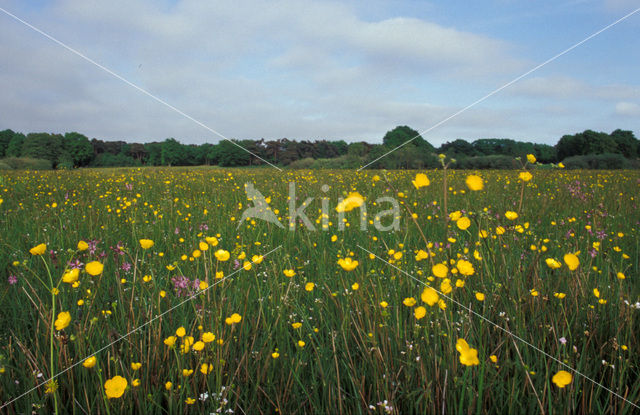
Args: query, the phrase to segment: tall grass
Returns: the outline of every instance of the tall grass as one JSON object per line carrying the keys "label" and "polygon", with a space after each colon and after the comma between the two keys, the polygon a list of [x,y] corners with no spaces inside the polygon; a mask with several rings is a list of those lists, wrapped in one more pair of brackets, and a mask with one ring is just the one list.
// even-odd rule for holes
{"label": "tall grass", "polygon": [[[41,386],[1,409],[3,413],[102,413],[180,413],[184,412],[285,413],[634,413],[637,409],[595,383],[603,385],[637,405],[640,400],[638,300],[640,175],[636,172],[569,171],[535,171],[533,180],[523,185],[516,172],[482,171],[485,189],[473,193],[464,185],[468,172],[448,171],[444,187],[442,171],[427,171],[431,184],[417,190],[411,182],[417,172],[298,171],[155,168],[5,173],[0,188],[0,401],[4,404],[66,369],[50,387]],[[258,219],[237,223],[249,205],[243,188],[249,181],[268,198],[284,229]],[[393,196],[416,215],[415,222],[401,205],[399,230],[381,233],[370,223],[388,204],[373,204],[381,196]],[[317,230],[311,231],[298,221],[293,232],[288,229],[288,181],[296,181],[297,207],[308,197],[315,197],[305,211]],[[365,196],[368,227],[360,229],[360,209],[345,213],[348,226],[340,232],[335,205],[352,190]],[[444,293],[443,278],[433,277],[432,266],[440,262],[448,265],[451,290],[439,305],[428,306],[419,299],[426,284]],[[572,382],[563,389],[552,383],[553,374],[566,367],[473,314],[471,310],[563,362],[592,381],[574,372]],[[478,366],[466,366],[460,363],[455,341],[461,337],[478,351]],[[104,383],[115,376],[123,376],[129,384],[122,397],[107,399]],[[463,231],[443,214],[445,196],[448,210],[471,218],[471,226]],[[60,281],[64,272],[74,265],[82,267],[77,287]],[[58,332],[50,324],[62,310],[71,312],[71,324]],[[453,273],[459,258],[473,263],[474,275]],[[105,265],[101,275],[90,276],[82,265],[95,260]],[[322,230],[322,197],[330,198],[329,228]],[[344,271],[336,261],[349,255],[360,263],[353,271]],[[580,263],[574,272],[562,261],[566,253],[577,253]],[[210,331],[216,338],[198,352],[193,344]],[[187,334],[170,347],[164,343],[182,326]],[[43,256],[31,255],[28,250],[44,242],[48,248]],[[241,265],[277,248],[247,271]],[[229,261],[219,261],[213,253],[221,248],[230,252]],[[80,364],[95,353],[97,364],[89,369]],[[417,320],[413,312],[421,305],[428,309],[425,317]],[[198,294],[194,280],[206,281],[210,287]],[[522,194],[518,219],[506,220],[505,211],[517,211]],[[154,240],[154,247],[143,250],[139,239]],[[433,253],[431,258],[417,260],[419,249]],[[555,258],[562,266],[552,270],[545,259]],[[225,322],[234,312],[243,317],[235,324]],[[90,243],[90,249],[79,250],[80,240]],[[194,337],[188,351],[183,348],[188,336]],[[402,304],[409,296],[416,300],[415,306]],[[46,283],[50,270],[55,294]],[[294,269],[294,277],[284,276],[284,269]],[[213,368],[201,373],[203,362]],[[176,289],[188,279],[190,287]]]}

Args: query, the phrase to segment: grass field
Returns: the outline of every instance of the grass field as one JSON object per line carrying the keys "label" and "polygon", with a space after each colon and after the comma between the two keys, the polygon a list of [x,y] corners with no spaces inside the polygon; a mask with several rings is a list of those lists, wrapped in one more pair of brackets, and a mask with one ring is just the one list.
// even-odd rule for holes
{"label": "grass field", "polygon": [[[0,395],[1,413],[306,413],[637,413],[640,402],[640,298],[639,269],[640,173],[532,169],[533,178],[525,183],[512,171],[480,171],[484,188],[473,192],[465,182],[470,172],[452,171],[433,171],[277,171],[273,169],[226,170],[213,168],[147,168],[3,173],[0,184]],[[256,219],[239,222],[248,205],[244,183],[251,183],[265,196],[284,227]],[[289,230],[289,182],[295,182],[296,208],[307,198],[314,198],[304,210],[315,230],[297,218]],[[361,207],[347,206],[343,222],[335,208],[352,191],[361,194],[368,213],[361,224]],[[399,201],[399,210],[389,217],[380,214],[393,204],[375,200],[385,196]],[[390,224],[396,218],[397,230],[379,229]],[[416,174],[425,172],[430,183],[423,182]]]}

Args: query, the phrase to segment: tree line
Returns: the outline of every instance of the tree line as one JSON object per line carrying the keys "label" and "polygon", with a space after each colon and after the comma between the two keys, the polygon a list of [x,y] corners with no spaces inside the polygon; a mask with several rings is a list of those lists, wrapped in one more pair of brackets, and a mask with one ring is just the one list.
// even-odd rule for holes
{"label": "tree line", "polygon": [[[517,159],[533,153],[541,163],[562,163],[571,168],[610,168],[637,167],[640,154],[640,143],[632,132],[618,129],[609,134],[590,130],[561,137],[555,146],[501,138],[483,138],[470,142],[459,138],[436,148],[421,137],[417,131],[407,126],[399,126],[385,133],[381,145],[364,142],[291,140],[284,138],[277,140],[223,140],[215,144],[183,144],[171,137],[161,142],[129,143],[122,141],[104,141],[73,132],[63,134],[45,133],[33,133],[25,134],[8,129],[0,132],[0,162],[8,165],[15,159],[35,159],[47,162],[50,168],[66,169],[79,167],[154,166],[218,165],[224,167],[264,165],[266,161],[279,166],[295,168],[357,168],[366,164],[371,168],[398,169],[436,168],[439,164],[437,154],[445,154],[455,161],[454,167],[475,169],[490,168],[518,168]],[[399,149],[389,152],[402,144]]]}

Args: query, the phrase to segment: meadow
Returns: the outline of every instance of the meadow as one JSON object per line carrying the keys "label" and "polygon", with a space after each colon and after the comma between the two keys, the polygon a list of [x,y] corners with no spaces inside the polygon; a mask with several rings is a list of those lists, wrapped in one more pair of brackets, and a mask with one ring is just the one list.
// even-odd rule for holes
{"label": "meadow", "polygon": [[[388,171],[179,168],[88,169],[39,172],[4,172],[0,183],[0,413],[146,413],[300,414],[305,413],[448,413],[638,413],[640,402],[640,288],[639,279],[640,172],[546,170],[528,162],[522,171]],[[284,227],[255,218],[240,219],[248,206],[245,183],[253,183]],[[289,227],[289,182],[295,182],[295,207],[312,197],[304,211],[315,229],[297,218]],[[381,213],[392,205],[376,200],[382,196],[398,201],[399,209],[390,216]],[[397,229],[387,229],[397,219]]]}

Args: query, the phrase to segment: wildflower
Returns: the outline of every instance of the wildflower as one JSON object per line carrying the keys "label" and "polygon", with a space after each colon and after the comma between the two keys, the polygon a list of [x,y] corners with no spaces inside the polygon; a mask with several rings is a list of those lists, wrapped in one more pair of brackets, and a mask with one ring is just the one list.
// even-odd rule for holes
{"label": "wildflower", "polygon": [[277,359],[280,355],[277,351],[275,353],[274,351],[271,355],[273,359]]}
{"label": "wildflower", "polygon": [[142,249],[146,250],[149,249],[154,246],[154,241],[153,241],[149,239],[140,239],[139,242],[142,248]]}
{"label": "wildflower", "polygon": [[346,258],[342,258],[338,260],[338,264],[346,271],[351,271],[356,268],[359,264],[357,260],[352,260],[351,256]]}
{"label": "wildflower", "polygon": [[378,304],[383,308],[384,308],[388,307],[388,303],[385,301],[383,301]]}
{"label": "wildflower", "polygon": [[569,253],[564,255],[564,261],[567,265],[570,270],[572,271],[576,269],[579,265],[579,261],[578,257],[574,254],[573,253]]}
{"label": "wildflower", "polygon": [[414,315],[417,320],[424,318],[426,314],[426,308],[422,306],[418,306],[414,311]]}
{"label": "wildflower", "polygon": [[456,266],[457,269],[462,275],[469,276],[473,275],[475,272],[474,268],[471,262],[462,259],[457,261]]}
{"label": "wildflower", "polygon": [[540,294],[539,293],[536,289],[531,289],[530,292],[531,296],[536,297]]}
{"label": "wildflower", "polygon": [[594,288],[593,291],[594,296],[597,298],[601,297],[600,296],[600,293],[598,289],[599,288]]}
{"label": "wildflower", "polygon": [[104,265],[97,261],[93,261],[88,263],[85,265],[85,271],[89,274],[93,276],[97,276],[101,274],[103,271]]}
{"label": "wildflower", "polygon": [[459,359],[461,364],[468,366],[478,365],[479,361],[477,355],[477,350],[470,347],[468,343],[463,339],[459,338],[456,344],[456,349],[460,354]]}
{"label": "wildflower", "polygon": [[360,287],[358,283],[356,282],[357,283],[353,283],[351,287],[353,291],[357,291],[359,288]]}
{"label": "wildflower", "polygon": [[526,155],[527,161],[531,164],[537,163],[536,162],[536,157],[532,154],[528,154]]}
{"label": "wildflower", "polygon": [[50,381],[46,383],[45,393],[48,394],[53,394],[58,388],[58,384],[56,380],[50,380]]}
{"label": "wildflower", "polygon": [[140,369],[142,365],[142,363],[137,362],[139,363],[132,362],[131,365],[131,369],[134,371],[136,371]]}
{"label": "wildflower", "polygon": [[461,230],[465,230],[471,225],[470,219],[464,216],[459,219],[456,222],[457,227]]}
{"label": "wildflower", "polygon": [[565,165],[561,162],[559,164],[558,162],[558,167],[563,169],[564,167],[565,169]]}
{"label": "wildflower", "polygon": [[109,399],[114,398],[118,398],[122,396],[128,384],[127,380],[120,376],[116,376],[107,380],[104,385],[106,395]]}
{"label": "wildflower", "polygon": [[242,317],[237,313],[233,313],[229,318],[228,316],[225,320],[225,323],[228,325],[232,325],[241,321]]}
{"label": "wildflower", "polygon": [[562,265],[560,262],[553,258],[547,258],[545,261],[548,267],[552,269],[557,269],[561,267]]}
{"label": "wildflower", "polygon": [[80,251],[84,251],[88,249],[89,247],[88,243],[82,240],[80,240],[77,245],[77,249]]}
{"label": "wildflower", "polygon": [[195,403],[197,399],[188,397],[185,401],[185,402],[187,405],[191,405]]}
{"label": "wildflower", "polygon": [[70,313],[65,311],[66,312],[61,312],[58,314],[56,319],[54,323],[56,331],[57,330],[62,330],[67,327],[68,327],[71,321],[71,317]]}
{"label": "wildflower", "polygon": [[313,291],[315,284],[313,282],[309,282],[305,284],[305,290],[309,292]]}
{"label": "wildflower", "polygon": [[200,351],[204,349],[205,345],[206,344],[202,341],[198,341],[193,344],[193,350],[198,351]]}
{"label": "wildflower", "polygon": [[63,274],[62,281],[66,283],[72,284],[78,280],[79,274],[79,270],[77,269],[73,269]]}
{"label": "wildflower", "polygon": [[497,356],[496,355],[492,355],[489,357],[492,363],[496,364],[498,360]]}
{"label": "wildflower", "polygon": [[416,304],[416,300],[412,297],[408,297],[403,300],[403,304],[408,307],[411,307],[415,305]]}
{"label": "wildflower", "polygon": [[430,306],[434,306],[438,301],[439,300],[439,296],[436,290],[431,287],[425,287],[421,295],[421,299],[422,301]]}
{"label": "wildflower", "polygon": [[45,253],[46,249],[46,244],[42,243],[30,249],[30,253],[35,256],[36,255],[41,255]]}
{"label": "wildflower", "polygon": [[164,384],[166,390],[171,390],[173,386],[173,383],[169,381],[165,383],[165,386]]}
{"label": "wildflower", "polygon": [[457,221],[462,215],[463,214],[459,211],[454,211],[449,214],[449,217],[451,221]]}
{"label": "wildflower", "polygon": [[439,278],[444,278],[447,276],[448,272],[448,268],[445,264],[441,263],[437,264],[432,267],[432,274]]}
{"label": "wildflower", "polygon": [[483,179],[479,176],[475,175],[468,175],[466,179],[466,184],[468,188],[472,191],[478,191],[483,189],[484,187]]}
{"label": "wildflower", "polygon": [[364,198],[357,192],[353,192],[348,195],[346,199],[342,200],[337,206],[336,209],[337,212],[348,212],[356,208],[361,206],[364,202]]}
{"label": "wildflower", "polygon": [[300,348],[304,348],[306,344],[304,341],[300,340],[297,343],[297,344]]}
{"label": "wildflower", "polygon": [[621,272],[617,272],[617,278],[621,280],[625,279],[627,277]]}
{"label": "wildflower", "polygon": [[176,335],[179,337],[184,337],[186,333],[186,329],[183,327],[179,327],[176,331]]}
{"label": "wildflower", "polygon": [[485,300],[485,295],[483,293],[477,292],[475,295],[476,299],[481,302]]}
{"label": "wildflower", "polygon": [[558,387],[563,388],[572,382],[572,377],[571,373],[568,372],[563,370],[559,370],[552,378],[552,382]]}
{"label": "wildflower", "polygon": [[97,360],[96,356],[91,356],[83,361],[83,367],[88,368],[92,368],[96,365],[97,361]]}
{"label": "wildflower", "polygon": [[415,176],[415,179],[411,181],[416,188],[416,189],[420,189],[421,187],[425,187],[430,185],[430,181],[426,175],[427,174],[419,173]]}
{"label": "wildflower", "polygon": [[212,333],[210,332],[206,332],[202,334],[202,341],[205,343],[209,343],[214,341],[216,336]]}
{"label": "wildflower", "polygon": [[496,229],[496,234],[499,235],[503,235],[505,232],[505,228],[501,226],[498,226]]}
{"label": "wildflower", "polygon": [[523,181],[523,182],[527,182],[531,180],[533,177],[531,173],[527,171],[525,171],[519,173],[519,179]]}
{"label": "wildflower", "polygon": [[226,261],[230,258],[230,254],[228,251],[221,249],[220,249],[216,251],[214,255],[218,261]]}
{"label": "wildflower", "polygon": [[217,246],[218,244],[218,239],[214,237],[205,237],[205,241],[210,245],[213,246]]}
{"label": "wildflower", "polygon": [[508,211],[505,213],[505,217],[510,220],[514,220],[518,218],[518,214],[515,212],[512,211]]}
{"label": "wildflower", "polygon": [[296,323],[292,323],[292,327],[293,329],[297,329],[301,327],[302,325],[302,323],[298,322],[294,322]]}

